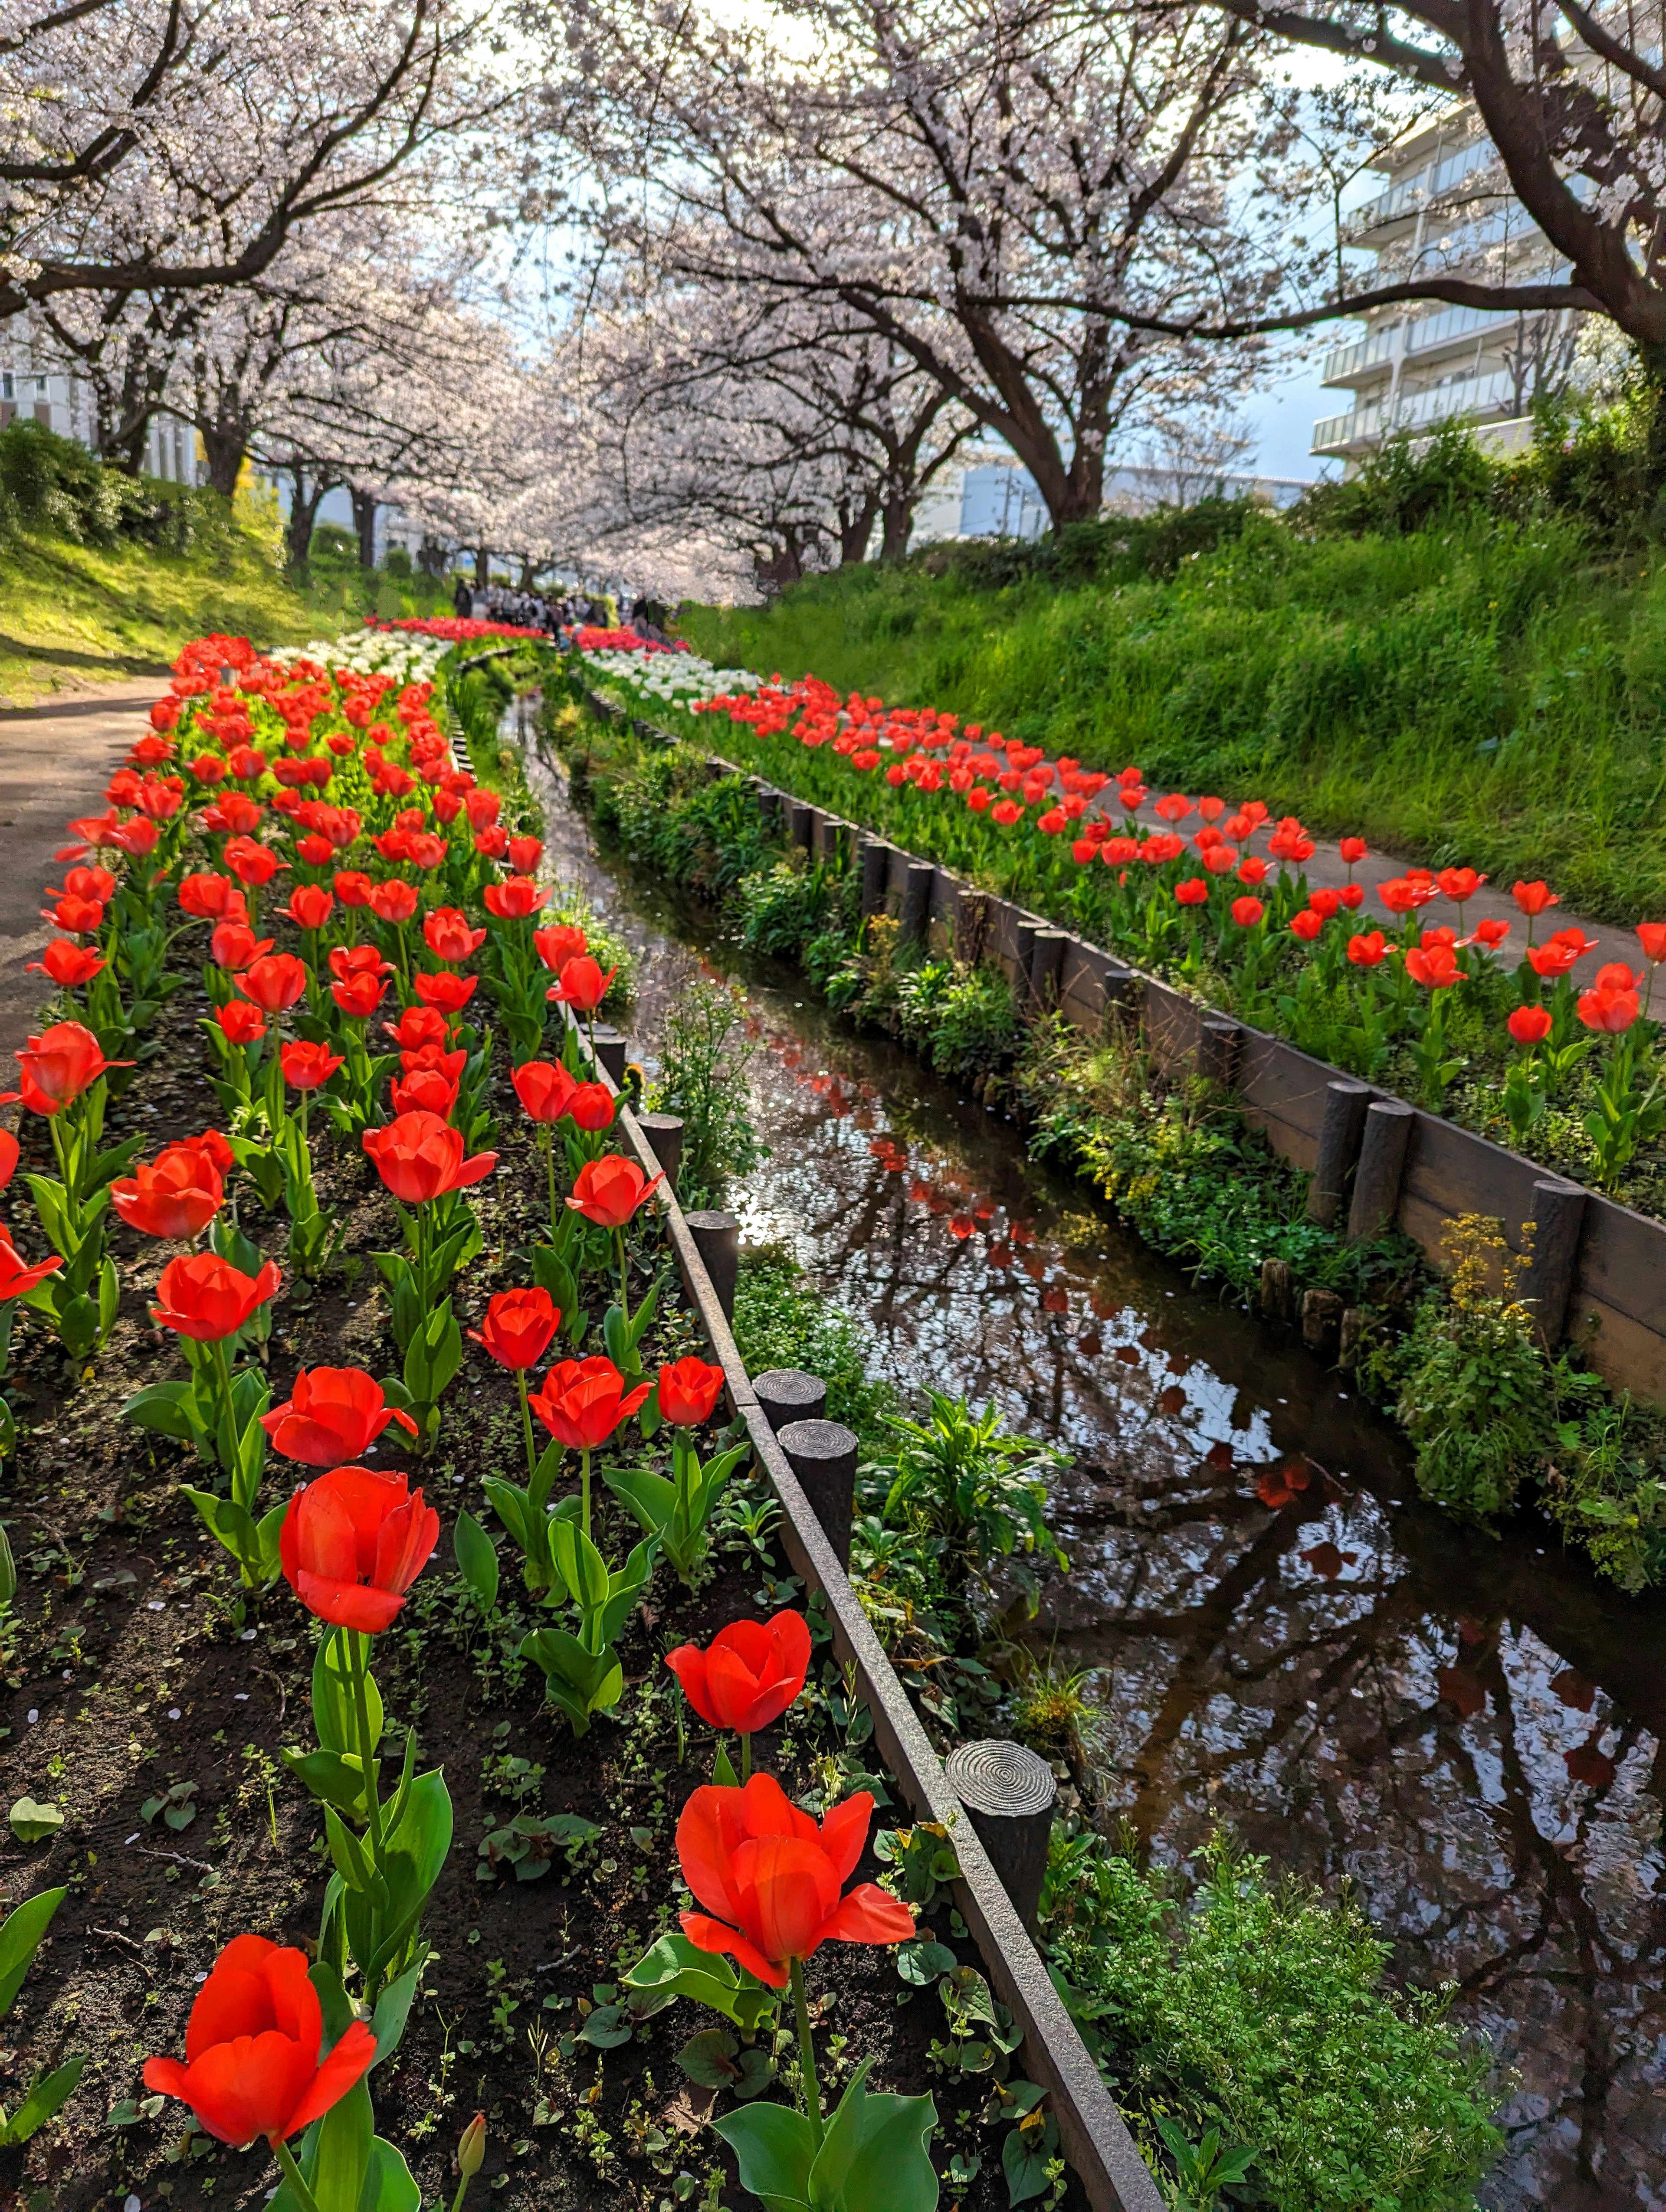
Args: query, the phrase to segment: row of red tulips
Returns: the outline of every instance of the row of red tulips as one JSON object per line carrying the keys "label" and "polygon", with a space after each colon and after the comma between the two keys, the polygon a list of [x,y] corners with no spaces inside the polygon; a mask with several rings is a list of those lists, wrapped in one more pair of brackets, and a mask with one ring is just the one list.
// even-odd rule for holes
{"label": "row of red tulips", "polygon": [[[1508,921],[1466,921],[1465,908],[1488,878],[1472,868],[1404,869],[1368,888],[1353,876],[1369,852],[1359,836],[1340,841],[1348,881],[1310,890],[1304,871],[1316,842],[1296,817],[1274,819],[1263,804],[1169,792],[1152,803],[1137,768],[1110,775],[932,709],[895,709],[809,677],[694,702],[690,712],[725,715],[767,764],[789,743],[800,765],[775,770],[800,790],[894,832],[903,842],[1061,913],[1097,940],[1229,1002],[1236,1012],[1374,1079],[1402,1051],[1421,1103],[1439,1110],[1461,1076],[1502,1060],[1494,1096],[1516,1142],[1531,1148],[1551,1107],[1579,1091],[1592,1179],[1612,1189],[1666,1127],[1666,1082],[1651,1003],[1654,971],[1666,958],[1666,921],[1639,926],[1638,964],[1611,961],[1577,990],[1570,973],[1593,947],[1577,926],[1535,942],[1535,924],[1560,902],[1544,882],[1517,882],[1511,893],[1526,929],[1516,958]],[[1425,925],[1425,909],[1442,902],[1456,921]],[[1462,1003],[1463,1042],[1455,1045],[1451,1006]],[[1595,1050],[1596,1081],[1576,1075]],[[1366,919],[1368,902],[1384,909],[1381,927]]]}
{"label": "row of red tulips", "polygon": [[[62,932],[42,958],[63,1014],[21,1053],[22,1106],[48,1128],[58,1174],[27,1178],[50,1256],[31,1265],[5,1240],[0,1312],[33,1308],[78,1362],[107,1343],[120,1307],[109,1216],[149,1239],[191,1246],[162,1266],[149,1310],[188,1370],[136,1393],[129,1416],[192,1449],[210,1479],[185,1492],[256,1594],[282,1579],[321,1626],[311,1687],[315,1747],[285,1758],[319,1806],[332,1868],[315,1960],[249,1935],[228,1946],[193,2008],[184,2061],[152,2060],[146,2078],[229,2142],[271,2141],[295,2205],[311,2212],[319,2175],[357,2160],[345,2202],[415,2204],[400,2154],[373,2135],[366,2075],[398,2035],[427,1956],[421,1920],[450,1851],[453,1813],[442,1772],[417,1773],[412,1730],[388,1790],[374,1653],[439,1541],[439,1515],[406,1476],[362,1463],[392,1424],[430,1451],[464,1349],[453,1292],[483,1243],[469,1198],[501,1158],[488,1099],[494,1040],[477,1020],[483,982],[508,1044],[514,1090],[543,1162],[549,1222],[520,1255],[524,1284],[493,1295],[470,1336],[516,1383],[526,1480],[494,1468],[484,1484],[539,1620],[521,1644],[575,1735],[617,1707],[623,1686],[619,1638],[661,1560],[687,1581],[699,1571],[712,1513],[745,1447],[701,1455],[695,1439],[723,1391],[722,1370],[696,1358],[643,1364],[661,1285],[650,1227],[657,1182],[611,1146],[617,1102],[587,1064],[581,1034],[611,985],[576,927],[540,925],[539,842],[508,834],[498,800],[452,757],[427,686],[260,659],[240,640],[197,641],[108,793],[109,813],[76,823],[75,866],[48,911]],[[797,1617],[733,1627],[708,1653],[675,1652],[671,1662],[696,1711],[741,1735],[743,1774],[694,1794],[678,1832],[685,1876],[704,1911],[655,1948],[641,1971],[754,2027],[790,1982],[799,2010],[802,2110],[738,2112],[724,2122],[748,2186],[768,2197],[824,2154],[848,2166],[900,2155],[893,2122],[906,2106],[916,2202],[928,2202],[930,2101],[869,2096],[860,2076],[824,2121],[800,1965],[826,1938],[894,1942],[913,1930],[909,1911],[873,1886],[842,1894],[866,1834],[872,1799],[854,1797],[817,1827],[767,1776],[750,1775],[751,1736],[802,1689],[810,1641]],[[286,1224],[286,1268],[316,1279],[335,1262],[346,1209],[318,1197],[322,1132],[337,1138],[331,1175],[366,1160],[394,1206],[402,1249],[377,1253],[398,1371],[304,1367],[274,1404],[264,1352],[285,1270],[253,1240],[245,1199]],[[142,1159],[138,1139],[103,1146],[106,1104],[151,1050],[159,1009],[189,978],[173,948],[200,933],[214,1122]],[[603,1480],[642,1534],[623,1564],[604,1557],[593,1511],[592,1455],[633,1423],[646,1446],[670,1429],[669,1468],[607,1468]],[[497,1547],[466,1510],[454,1526],[454,1556],[474,1602],[489,1613],[500,1591]],[[259,896],[281,871],[293,878],[283,919],[305,953],[260,935]],[[313,1477],[263,1510],[268,1449]],[[647,1258],[651,1280],[633,1296],[633,1262]],[[545,1042],[550,1002],[559,1010],[558,1049]],[[7,1139],[0,1182],[20,1158]]]}

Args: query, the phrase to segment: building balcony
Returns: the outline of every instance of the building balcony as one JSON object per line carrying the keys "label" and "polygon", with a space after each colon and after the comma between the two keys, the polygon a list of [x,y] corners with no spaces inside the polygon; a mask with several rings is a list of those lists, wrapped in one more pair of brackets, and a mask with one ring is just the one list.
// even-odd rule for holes
{"label": "building balcony", "polygon": [[1370,451],[1393,431],[1461,418],[1497,417],[1516,412],[1516,380],[1507,369],[1423,388],[1402,391],[1392,409],[1383,401],[1374,401],[1349,412],[1316,422],[1310,448],[1316,455],[1352,455]]}

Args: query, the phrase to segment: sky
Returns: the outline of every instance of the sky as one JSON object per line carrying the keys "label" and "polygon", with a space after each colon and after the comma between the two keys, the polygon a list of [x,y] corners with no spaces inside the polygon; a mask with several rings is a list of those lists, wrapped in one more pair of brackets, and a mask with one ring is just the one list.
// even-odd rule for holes
{"label": "sky", "polygon": [[1318,460],[1308,451],[1313,426],[1318,418],[1347,410],[1350,396],[1344,391],[1324,388],[1320,382],[1323,355],[1338,341],[1339,325],[1319,326],[1304,340],[1304,358],[1275,383],[1252,395],[1238,410],[1243,420],[1260,437],[1256,458],[1242,465],[1262,476],[1306,478],[1340,472],[1336,462]]}

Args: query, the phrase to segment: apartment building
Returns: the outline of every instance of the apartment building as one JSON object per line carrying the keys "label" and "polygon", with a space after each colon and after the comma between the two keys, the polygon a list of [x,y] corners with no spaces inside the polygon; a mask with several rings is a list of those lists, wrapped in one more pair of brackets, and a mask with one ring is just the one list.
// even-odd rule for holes
{"label": "apartment building", "polygon": [[[1034,539],[1050,527],[1047,507],[1029,471],[1012,456],[974,447],[964,464],[944,468],[922,496],[916,509],[911,544],[985,537]],[[1106,470],[1104,511],[1132,514],[1148,513],[1160,505],[1183,505],[1217,490],[1230,497],[1250,497],[1280,510],[1294,503],[1310,487],[1309,480],[1260,476],[1243,471],[1125,465]]]}
{"label": "apartment building", "polygon": [[[89,386],[81,379],[59,372],[39,373],[25,357],[15,357],[10,366],[0,369],[0,428],[19,418],[31,419],[58,434],[92,447],[96,445],[94,397]],[[141,467],[148,473],[170,482],[195,486],[205,481],[194,427],[173,414],[161,410],[150,418]]]}
{"label": "apartment building", "polygon": [[[1325,357],[1323,383],[1351,393],[1348,407],[1315,423],[1310,450],[1356,465],[1392,431],[1456,419],[1489,427],[1488,440],[1507,447],[1527,442],[1530,410],[1540,392],[1562,389],[1571,372],[1579,317],[1566,311],[1520,314],[1435,305],[1379,308]],[[1376,255],[1379,280],[1400,275],[1483,274],[1493,281],[1563,281],[1568,269],[1517,204],[1473,106],[1457,102],[1383,150],[1371,166],[1385,179],[1381,189],[1347,217],[1348,243]]]}

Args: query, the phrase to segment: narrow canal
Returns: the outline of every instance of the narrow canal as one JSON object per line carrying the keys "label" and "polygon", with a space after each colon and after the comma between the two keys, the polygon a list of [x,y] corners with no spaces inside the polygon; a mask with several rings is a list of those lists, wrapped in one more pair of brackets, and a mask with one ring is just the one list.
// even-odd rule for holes
{"label": "narrow canal", "polygon": [[1527,1519],[1495,1538],[1461,1529],[1417,1501],[1397,1438],[1341,1378],[1153,1256],[1082,1185],[1030,1164],[1015,1132],[901,1052],[842,1026],[793,975],[743,963],[711,913],[685,905],[598,848],[549,768],[527,756],[548,815],[548,867],[585,895],[638,955],[630,1049],[650,1065],[665,1009],[699,972],[731,977],[745,989],[759,1045],[749,1073],[765,1159],[731,1198],[749,1242],[781,1240],[869,1335],[872,1369],[915,1395],[930,1386],[999,1405],[1011,1424],[1073,1455],[1053,1513],[1073,1565],[1037,1624],[1061,1664],[1097,1669],[1102,1790],[1159,1857],[1187,1855],[1221,1819],[1276,1869],[1355,1892],[1393,1946],[1395,1978],[1423,1988],[1455,1984],[1454,2017],[1510,2070],[1505,2154],[1481,2194],[1490,2212],[1666,2208],[1661,1820],[1666,1731],[1666,1602],[1627,1601],[1564,1556],[1544,1526]]}

